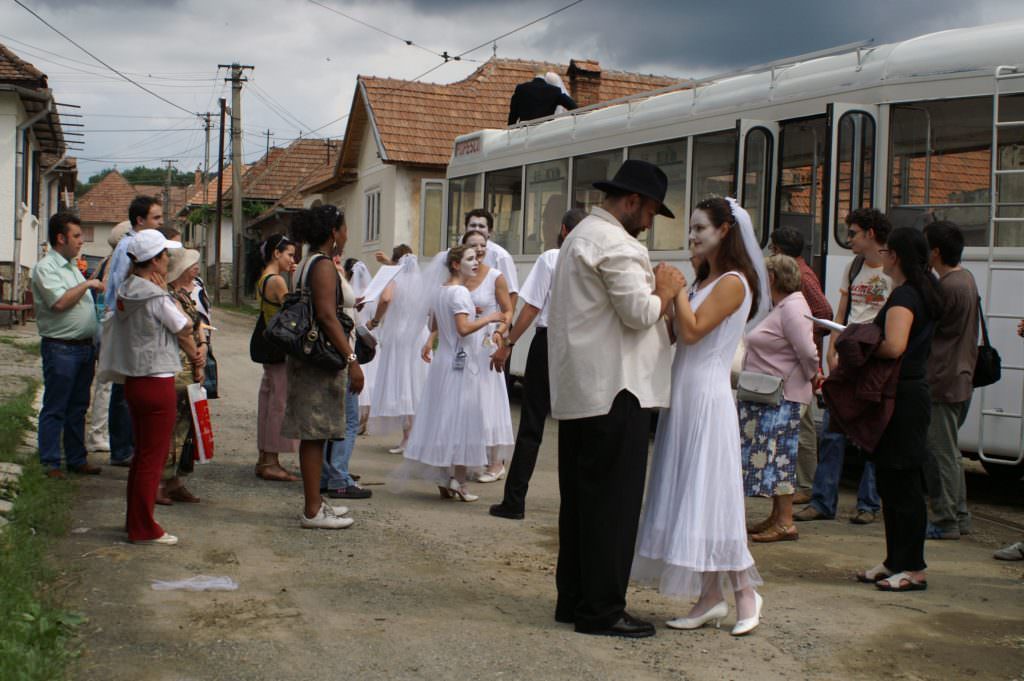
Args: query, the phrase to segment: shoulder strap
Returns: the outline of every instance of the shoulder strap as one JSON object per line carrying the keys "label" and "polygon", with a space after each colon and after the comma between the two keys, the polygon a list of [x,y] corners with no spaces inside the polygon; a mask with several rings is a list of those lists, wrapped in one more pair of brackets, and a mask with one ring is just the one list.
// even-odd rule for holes
{"label": "shoulder strap", "polygon": [[844,317],[843,324],[848,325],[852,307],[852,286],[854,281],[861,271],[863,267],[865,260],[863,256],[857,255],[851,263],[848,277],[847,288],[847,305]]}
{"label": "shoulder strap", "polygon": [[982,331],[983,343],[984,347],[990,347],[990,343],[985,316],[982,305],[980,294],[977,298],[978,302],[978,313]]}

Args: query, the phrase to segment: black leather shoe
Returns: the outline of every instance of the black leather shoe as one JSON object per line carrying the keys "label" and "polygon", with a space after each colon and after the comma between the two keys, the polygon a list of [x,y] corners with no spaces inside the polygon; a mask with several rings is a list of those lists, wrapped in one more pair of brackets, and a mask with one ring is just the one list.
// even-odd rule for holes
{"label": "black leather shoe", "polygon": [[347,487],[336,490],[329,490],[328,497],[334,499],[364,499],[372,497],[372,491],[355,485],[352,485]]}
{"label": "black leather shoe", "polygon": [[577,624],[575,632],[590,635],[613,636],[632,638],[643,638],[655,635],[655,628],[653,624],[635,618],[624,612],[621,618],[609,627],[596,629],[582,628]]}
{"label": "black leather shoe", "polygon": [[511,509],[502,503],[490,506],[489,513],[493,516],[510,519],[520,520],[524,518],[524,512]]}

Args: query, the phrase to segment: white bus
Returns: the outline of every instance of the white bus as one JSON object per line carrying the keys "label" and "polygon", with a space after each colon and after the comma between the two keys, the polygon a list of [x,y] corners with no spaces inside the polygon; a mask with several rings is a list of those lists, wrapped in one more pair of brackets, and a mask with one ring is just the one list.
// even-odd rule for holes
{"label": "white bus", "polygon": [[[482,205],[495,215],[495,239],[513,254],[523,278],[540,252],[553,246],[561,215],[569,206],[589,208],[602,197],[591,184],[610,177],[625,158],[639,158],[657,163],[670,177],[666,202],[678,218],[659,217],[645,237],[653,261],[670,261],[688,271],[687,221],[694,205],[710,195],[736,195],[751,215],[765,245],[773,229],[790,225],[804,233],[807,260],[822,278],[830,301],[836,305],[841,274],[850,259],[844,218],[853,208],[875,206],[886,211],[895,226],[920,226],[933,219],[948,219],[963,227],[967,242],[964,265],[974,274],[982,294],[991,340],[1003,358],[1002,381],[975,393],[969,418],[960,432],[961,449],[979,457],[991,473],[1015,477],[1024,472],[1024,344],[1014,331],[1024,315],[1024,21],[934,33],[891,45],[853,44],[668,88],[500,130],[483,130],[457,138],[447,173],[449,234],[457,234],[464,212]],[[512,369],[522,372],[526,342],[518,344]]]}

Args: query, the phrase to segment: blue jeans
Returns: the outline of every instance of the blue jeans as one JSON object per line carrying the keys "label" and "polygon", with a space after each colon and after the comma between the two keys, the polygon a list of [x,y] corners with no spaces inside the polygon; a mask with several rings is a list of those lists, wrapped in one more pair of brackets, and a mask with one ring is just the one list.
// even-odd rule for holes
{"label": "blue jeans", "polygon": [[68,469],[87,464],[87,455],[84,438],[85,428],[85,416],[89,406],[95,365],[95,347],[91,345],[70,345],[44,339],[40,342],[44,384],[42,407],[39,415],[38,442],[40,461],[46,468],[60,469],[62,442],[65,461]]}
{"label": "blue jeans", "polygon": [[324,443],[324,458],[321,477],[320,487],[335,490],[343,489],[356,484],[349,474],[349,463],[353,452],[359,425],[359,404],[358,395],[346,391],[345,398],[346,432],[344,440],[329,440]]}
{"label": "blue jeans", "polygon": [[114,383],[111,389],[108,416],[108,426],[111,463],[123,463],[131,459],[134,451],[131,417],[125,394],[124,384]]}
{"label": "blue jeans", "polygon": [[[823,414],[821,438],[819,442],[818,463],[813,483],[811,505],[827,517],[834,518],[836,514],[838,501],[838,490],[847,442],[845,436],[839,433],[829,432],[829,411],[825,410]],[[880,509],[881,503],[876,489],[874,465],[870,462],[865,463],[858,490],[857,503],[857,510],[877,513]]]}

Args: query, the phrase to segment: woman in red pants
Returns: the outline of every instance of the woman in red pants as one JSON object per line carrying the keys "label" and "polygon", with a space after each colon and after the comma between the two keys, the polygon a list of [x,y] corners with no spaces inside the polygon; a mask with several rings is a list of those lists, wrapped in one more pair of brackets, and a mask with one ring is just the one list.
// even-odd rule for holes
{"label": "woman in red pants", "polygon": [[179,342],[198,367],[203,363],[191,335],[191,324],[167,292],[168,249],[181,247],[180,243],[167,241],[158,230],[143,230],[133,237],[127,251],[133,264],[131,274],[117,290],[115,313],[104,323],[103,340],[106,351],[101,359],[101,374],[125,383],[125,394],[131,413],[134,437],[134,454],[128,475],[126,526],[130,542],[175,545],[178,538],[165,532],[153,517],[154,505],[163,468],[168,454],[176,412],[174,376],[181,368],[178,352]]}

